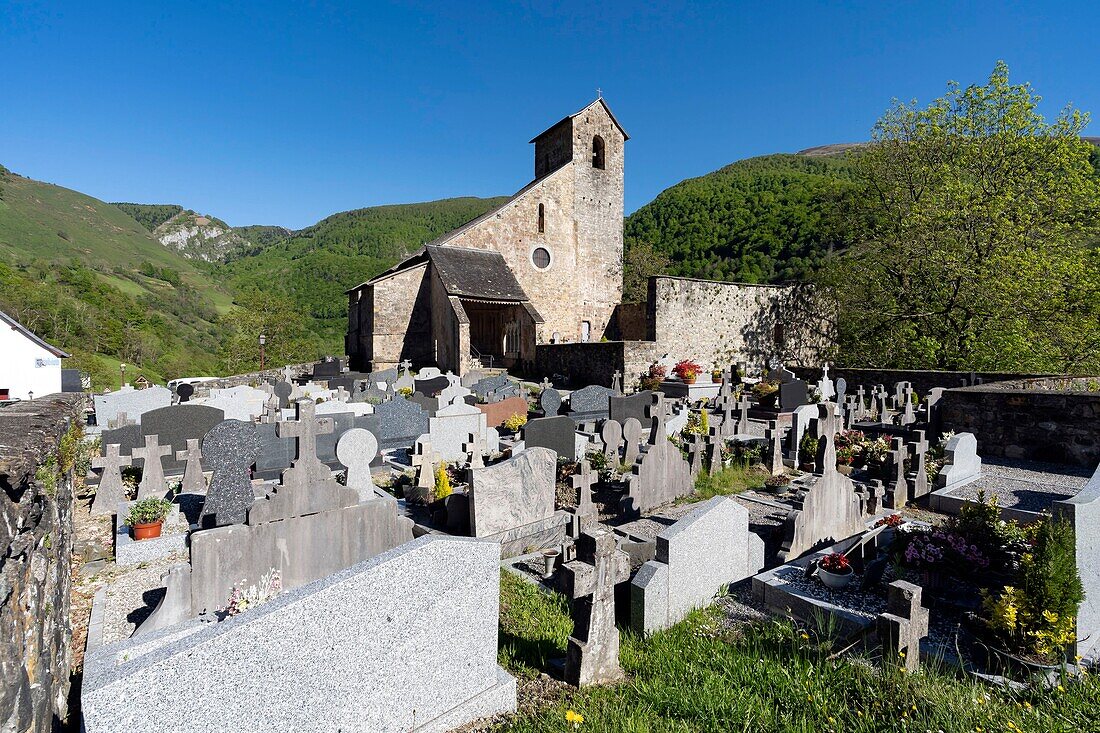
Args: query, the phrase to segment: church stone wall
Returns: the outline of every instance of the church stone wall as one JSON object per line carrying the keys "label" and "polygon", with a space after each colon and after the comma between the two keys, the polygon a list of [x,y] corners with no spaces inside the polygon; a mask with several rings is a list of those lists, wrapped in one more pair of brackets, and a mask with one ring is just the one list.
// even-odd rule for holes
{"label": "church stone wall", "polygon": [[369,361],[372,369],[390,368],[407,358],[416,365],[433,363],[430,285],[425,276],[427,264],[397,273],[370,286],[373,324],[372,336],[368,337],[365,361]]}

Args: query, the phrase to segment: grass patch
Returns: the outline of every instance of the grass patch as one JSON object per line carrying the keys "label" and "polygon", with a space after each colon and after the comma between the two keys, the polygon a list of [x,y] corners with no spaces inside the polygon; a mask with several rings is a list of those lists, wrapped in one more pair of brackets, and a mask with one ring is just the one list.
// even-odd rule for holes
{"label": "grass patch", "polygon": [[734,465],[720,470],[717,474],[711,475],[705,471],[701,471],[695,482],[695,490],[693,494],[685,498],[685,502],[694,502],[707,500],[716,496],[723,496],[734,495],[750,489],[762,489],[768,474],[760,469],[744,466]]}
{"label": "grass patch", "polygon": [[[878,660],[848,657],[830,660],[826,649],[785,621],[767,621],[740,628],[736,634],[720,628],[718,611],[713,607],[696,612],[679,625],[645,639],[623,631],[621,661],[629,679],[619,685],[570,690],[553,698],[553,702],[514,717],[493,730],[511,733],[545,733],[572,730],[565,713],[572,710],[584,716],[578,730],[632,733],[697,733],[721,731],[863,732],[894,731],[1097,731],[1095,700],[1100,696],[1100,684],[1091,676],[1058,690],[1015,693],[972,682],[950,669],[928,668],[914,675],[882,667]],[[500,664],[526,680],[545,670],[547,660],[563,656],[571,625],[564,599],[549,597],[506,572],[502,575]]]}

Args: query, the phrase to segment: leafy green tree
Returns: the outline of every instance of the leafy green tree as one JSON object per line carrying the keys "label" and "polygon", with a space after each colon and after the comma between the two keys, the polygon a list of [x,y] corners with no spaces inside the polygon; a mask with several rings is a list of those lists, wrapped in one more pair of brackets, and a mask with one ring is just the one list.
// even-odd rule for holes
{"label": "leafy green tree", "polygon": [[266,335],[265,354],[267,367],[307,361],[319,357],[319,345],[310,335],[306,319],[297,312],[290,301],[274,294],[251,290],[238,297],[235,309],[223,318],[227,333],[223,343],[222,354],[225,372],[231,375],[259,369],[259,335]]}
{"label": "leafy green tree", "polygon": [[855,243],[844,255],[833,257],[820,280],[836,295],[841,358],[851,364],[909,368],[1086,371],[1100,368],[1100,271],[1095,250],[1089,245],[1100,224],[1100,180],[1092,163],[1093,147],[1080,137],[1088,115],[1067,107],[1050,123],[1038,111],[1039,100],[1028,84],[1010,85],[1007,65],[998,61],[987,83],[963,88],[952,81],[945,95],[925,107],[896,102],[875,125],[872,145],[855,158],[862,194],[853,236]]}
{"label": "leafy green tree", "polygon": [[668,274],[671,267],[671,261],[665,253],[658,250],[650,243],[645,241],[635,241],[624,248],[623,269],[623,303],[635,303],[647,301],[648,281],[649,277]]}

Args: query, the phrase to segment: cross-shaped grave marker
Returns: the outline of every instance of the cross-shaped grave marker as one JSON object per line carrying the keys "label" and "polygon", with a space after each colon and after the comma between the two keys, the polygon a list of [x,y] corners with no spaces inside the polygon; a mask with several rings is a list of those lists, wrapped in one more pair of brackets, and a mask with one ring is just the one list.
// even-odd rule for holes
{"label": "cross-shaped grave marker", "polygon": [[918,499],[929,493],[929,485],[926,467],[926,456],[929,446],[924,430],[918,430],[912,432],[914,440],[909,444],[913,476],[911,498]]}
{"label": "cross-shaped grave marker", "polygon": [[204,494],[206,490],[206,484],[201,465],[201,451],[199,439],[186,439],[186,450],[177,451],[175,455],[176,460],[186,461],[184,476],[182,482],[182,493],[197,494]]}
{"label": "cross-shaped grave marker", "polygon": [[690,461],[690,467],[692,476],[696,476],[701,472],[703,465],[703,455],[706,449],[705,438],[699,433],[693,433],[689,447]]}
{"label": "cross-shaped grave marker", "polygon": [[463,451],[470,454],[469,465],[469,469],[476,469],[485,467],[484,458],[484,441],[483,436],[479,430],[468,434],[468,441],[464,443],[462,447]]}
{"label": "cross-shaped grave marker", "polygon": [[144,447],[131,449],[132,457],[136,459],[143,459],[142,478],[138,488],[138,500],[153,497],[163,498],[166,493],[165,480],[161,458],[172,454],[171,446],[160,446],[158,435],[147,435]]}
{"label": "cross-shaped grave marker", "polygon": [[770,445],[770,465],[769,467],[771,476],[778,476],[785,472],[783,460],[782,439],[782,431],[779,427],[777,421],[769,421],[768,426],[765,432]]}
{"label": "cross-shaped grave marker", "polygon": [[587,529],[597,521],[598,513],[592,498],[592,486],[597,480],[597,475],[592,472],[589,461],[582,460],[578,468],[578,472],[571,477],[571,484],[577,493],[577,500],[575,514],[577,521],[577,531],[573,536],[579,536],[579,532]]}
{"label": "cross-shaped grave marker", "polygon": [[621,393],[622,391],[621,387],[622,373],[620,370],[616,370],[612,376],[612,382],[611,389],[617,393]]}
{"label": "cross-shaped grave marker", "polygon": [[899,665],[910,671],[915,671],[919,668],[920,650],[920,640],[929,634],[929,611],[922,606],[922,588],[918,585],[899,580],[891,583],[888,588],[888,604],[886,613],[880,614],[876,620],[884,661]]}
{"label": "cross-shaped grave marker", "polygon": [[709,462],[709,473],[713,475],[717,474],[723,466],[722,451],[725,441],[724,437],[719,434],[718,428],[710,428],[707,444],[707,451]]}
{"label": "cross-shaped grave marker", "polygon": [[664,405],[664,395],[661,393],[654,393],[650,404],[645,406],[646,417],[651,420],[651,432],[649,442],[650,445],[655,445],[660,441],[666,440],[665,425],[666,417]]}
{"label": "cross-shaped grave marker", "polygon": [[630,574],[630,558],[617,547],[614,533],[598,527],[582,532],[576,543],[577,559],[563,565],[564,583],[572,600],[571,607],[573,630],[568,642],[565,670],[565,678],[568,683],[578,686],[610,682],[621,678],[623,674],[619,662],[619,631],[615,625],[614,594],[616,584],[627,581]]}
{"label": "cross-shaped grave marker", "polygon": [[908,484],[906,480],[904,463],[907,453],[903,437],[894,437],[891,441],[891,449],[889,453],[889,474],[890,478],[887,488],[889,499],[889,507],[895,509],[902,509],[908,501]]}
{"label": "cross-shaped grave marker", "polygon": [[131,456],[120,456],[120,444],[108,444],[105,456],[92,458],[92,468],[104,468],[91,508],[91,513],[96,515],[115,514],[118,504],[127,499],[127,492],[121,476],[121,468],[133,465]]}
{"label": "cross-shaped grave marker", "polygon": [[424,438],[416,442],[415,452],[410,458],[412,466],[418,469],[417,480],[417,487],[427,492],[426,497],[435,489],[435,467],[439,459],[439,454],[433,450],[430,440]]}
{"label": "cross-shaped grave marker", "polygon": [[331,473],[326,465],[317,456],[316,440],[318,436],[333,433],[335,428],[334,420],[329,417],[316,418],[316,403],[310,399],[297,400],[297,420],[277,423],[276,428],[277,436],[281,438],[289,437],[297,439],[297,456],[288,472],[305,472],[307,481],[322,480],[329,477]]}

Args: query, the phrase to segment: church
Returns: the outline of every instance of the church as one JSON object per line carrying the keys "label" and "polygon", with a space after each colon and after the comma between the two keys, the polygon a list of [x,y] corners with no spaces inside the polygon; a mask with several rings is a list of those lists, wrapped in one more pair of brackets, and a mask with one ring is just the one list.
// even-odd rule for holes
{"label": "church", "polygon": [[794,316],[803,298],[796,287],[738,284],[669,277],[650,278],[648,303],[622,304],[625,130],[602,97],[534,136],[534,178],[504,204],[425,245],[390,269],[348,291],[349,315],[345,345],[351,368],[362,371],[391,368],[406,360],[418,368],[429,364],[459,374],[487,366],[540,375],[561,372],[608,384],[614,369],[631,376],[656,359],[689,358],[717,368],[742,360],[759,363],[773,356],[797,364],[817,357],[817,347],[804,354],[808,341],[784,338],[798,331],[806,319]]}
{"label": "church", "polygon": [[406,359],[417,365],[434,364],[460,374],[481,363],[512,368],[534,362],[536,343],[599,341],[604,337],[622,295],[624,149],[628,136],[601,97],[578,112],[567,116],[534,138],[534,179],[504,204],[432,242],[382,274],[348,291],[350,306],[346,348],[353,368],[388,368]]}

